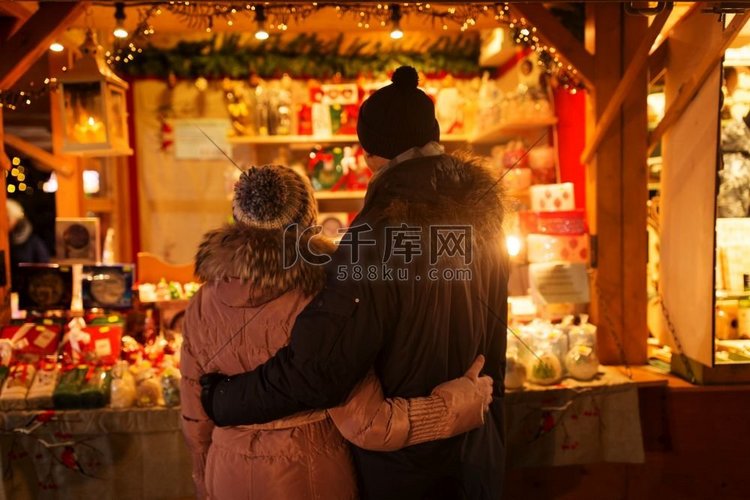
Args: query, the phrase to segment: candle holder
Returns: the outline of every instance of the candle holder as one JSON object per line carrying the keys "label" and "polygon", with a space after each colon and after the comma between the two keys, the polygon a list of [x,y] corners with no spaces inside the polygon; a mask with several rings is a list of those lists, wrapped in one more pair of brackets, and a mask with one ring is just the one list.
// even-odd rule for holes
{"label": "candle holder", "polygon": [[63,142],[62,152],[66,154],[97,156],[130,155],[132,151],[129,145],[126,104],[126,92],[129,85],[117,76],[107,65],[102,56],[93,31],[89,30],[81,49],[82,56],[71,70],[67,71],[59,80],[61,94]]}

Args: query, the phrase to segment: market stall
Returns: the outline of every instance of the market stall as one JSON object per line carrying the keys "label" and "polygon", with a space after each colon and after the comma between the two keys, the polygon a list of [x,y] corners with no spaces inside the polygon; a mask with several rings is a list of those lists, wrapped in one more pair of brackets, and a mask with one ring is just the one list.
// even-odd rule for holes
{"label": "market stall", "polygon": [[[687,61],[696,33],[716,18],[686,7],[627,12],[619,5],[545,7],[526,3],[411,4],[325,3],[148,2],[132,6],[114,2],[82,8],[64,3],[27,13],[28,24],[43,15],[56,25],[34,54],[20,54],[16,80],[52,42],[62,45],[17,84],[0,70],[3,120],[0,159],[8,169],[2,194],[30,208],[39,196],[52,196],[57,214],[32,221],[48,228],[51,263],[7,267],[15,293],[1,335],[3,389],[0,393],[3,464],[13,475],[5,484],[6,496],[55,496],[63,489],[85,496],[190,496],[189,462],[180,432],[178,384],[181,313],[201,283],[194,283],[191,263],[202,234],[230,220],[232,189],[243,167],[273,162],[290,167],[312,180],[323,232],[336,240],[362,206],[370,175],[356,136],[357,110],[365,98],[387,83],[394,68],[406,63],[418,69],[421,87],[435,102],[443,146],[449,151],[470,150],[502,175],[509,210],[504,226],[511,263],[506,384],[509,464],[513,467],[567,466],[606,462],[644,462],[639,385],[631,367],[651,361],[659,369],[671,358],[674,370],[689,376],[695,360],[709,367],[744,354],[739,331],[748,306],[740,281],[744,264],[741,222],[714,218],[711,203],[691,211],[694,200],[714,192],[714,170],[669,170],[670,165],[700,164],[714,153],[707,138],[719,125],[702,118],[718,104],[719,60],[747,20],[747,13],[711,28],[712,53],[704,62]],[[51,152],[41,153],[17,117],[40,100],[48,107]],[[685,286],[682,278],[696,261],[702,264],[696,279],[709,288]],[[661,190],[661,204],[651,201],[651,241],[646,240],[648,190]],[[701,93],[688,107],[678,95],[685,81]],[[702,227],[692,247],[679,238],[690,224]],[[647,96],[648,81],[660,86],[666,70],[665,98]],[[647,161],[647,149],[664,135],[664,145]],[[684,147],[700,133],[700,154]],[[663,163],[662,180],[648,177]],[[708,81],[690,80],[697,68]],[[679,257],[688,247],[695,256]]]}

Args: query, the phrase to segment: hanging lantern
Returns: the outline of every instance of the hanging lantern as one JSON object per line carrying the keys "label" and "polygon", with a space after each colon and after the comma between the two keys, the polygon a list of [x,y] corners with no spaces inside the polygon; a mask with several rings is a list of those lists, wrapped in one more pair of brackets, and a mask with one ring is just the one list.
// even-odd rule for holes
{"label": "hanging lantern", "polygon": [[104,61],[93,31],[89,30],[80,49],[82,57],[76,61],[75,66],[60,78],[63,131],[64,138],[62,152],[69,154],[96,156],[131,155],[128,137],[126,102],[126,91],[129,85],[117,76]]}

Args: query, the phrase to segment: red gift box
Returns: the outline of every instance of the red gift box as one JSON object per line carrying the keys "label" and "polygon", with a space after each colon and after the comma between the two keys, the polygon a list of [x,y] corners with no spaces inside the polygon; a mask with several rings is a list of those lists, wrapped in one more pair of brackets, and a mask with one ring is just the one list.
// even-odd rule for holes
{"label": "red gift box", "polygon": [[553,235],[575,235],[586,234],[588,230],[585,218],[585,212],[581,209],[568,211],[548,212],[519,211],[519,223],[522,234],[530,234],[535,233]]}
{"label": "red gift box", "polygon": [[19,326],[8,326],[3,328],[1,337],[11,340],[16,359],[31,363],[35,363],[46,356],[55,355],[59,346],[62,327],[54,324],[48,325],[42,324],[26,323]]}
{"label": "red gift box", "polygon": [[590,255],[588,235],[557,235],[529,234],[527,237],[527,251],[528,261],[532,263],[540,263],[560,261],[579,263],[587,263]]}
{"label": "red gift box", "polygon": [[575,210],[575,204],[574,187],[573,183],[568,182],[557,184],[546,184],[534,185],[530,187],[530,195],[531,209],[535,211],[570,211]]}
{"label": "red gift box", "polygon": [[[70,332],[63,350],[64,359],[69,363],[87,362],[97,364],[112,365],[120,358],[123,330],[121,325],[103,325],[101,326],[86,326],[79,330]],[[80,352],[80,357],[73,354],[73,344],[76,344]],[[75,339],[70,340],[70,335],[74,335]]]}

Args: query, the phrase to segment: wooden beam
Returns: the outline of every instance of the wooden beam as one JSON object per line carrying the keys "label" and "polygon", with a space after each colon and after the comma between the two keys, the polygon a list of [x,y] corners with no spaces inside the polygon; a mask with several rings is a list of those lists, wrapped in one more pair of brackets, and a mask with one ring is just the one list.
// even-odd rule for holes
{"label": "wooden beam", "polygon": [[8,89],[24,74],[41,55],[47,51],[50,44],[62,30],[84,12],[87,2],[46,2],[40,4],[39,8],[8,41],[0,44],[0,50],[4,55],[0,60],[0,89]]}
{"label": "wooden beam", "polygon": [[29,3],[13,1],[2,1],[0,4],[0,16],[8,16],[0,18],[0,42],[4,41],[11,37],[32,15],[34,11]]}
{"label": "wooden beam", "polygon": [[649,50],[660,33],[671,12],[671,4],[656,16],[636,49],[628,66],[613,95],[608,101],[605,109],[597,123],[592,139],[584,149],[581,158],[581,163],[588,164],[596,153],[597,149],[612,123],[620,113],[623,103],[642,73],[648,60]]}
{"label": "wooden beam", "polygon": [[29,2],[21,2],[13,0],[6,0],[1,2],[0,3],[0,15],[8,16],[16,18],[22,21],[26,21],[34,13]]}
{"label": "wooden beam", "polygon": [[659,79],[663,77],[666,71],[666,66],[668,61],[669,45],[669,39],[665,39],[663,43],[659,44],[657,48],[648,56],[649,78],[649,84],[652,85],[656,83]]}
{"label": "wooden beam", "polygon": [[25,155],[30,157],[36,162],[36,166],[47,171],[54,171],[64,176],[71,176],[74,170],[67,159],[58,155],[54,155],[32,144],[13,134],[5,134],[3,139],[4,143]]}
{"label": "wooden beam", "polygon": [[587,51],[582,43],[577,40],[541,3],[521,3],[512,4],[512,8],[523,18],[538,29],[536,35],[557,50],[558,54],[576,69],[586,85],[590,87],[594,77],[593,73],[594,65],[592,54]]}
{"label": "wooden beam", "polygon": [[750,18],[750,11],[735,16],[724,32],[720,46],[706,55],[703,59],[698,72],[684,84],[678,96],[667,109],[664,116],[657,126],[650,134],[648,151],[649,155],[656,148],[664,134],[679,118],[705,82],[708,77],[720,62],[725,52]]}
{"label": "wooden beam", "polygon": [[653,85],[657,81],[663,76],[665,71],[668,60],[669,48],[669,37],[673,31],[695,14],[701,12],[705,6],[705,2],[695,2],[689,6],[679,19],[672,24],[667,23],[666,33],[663,33],[661,37],[657,38],[657,44],[652,49],[649,55],[649,84]]}

